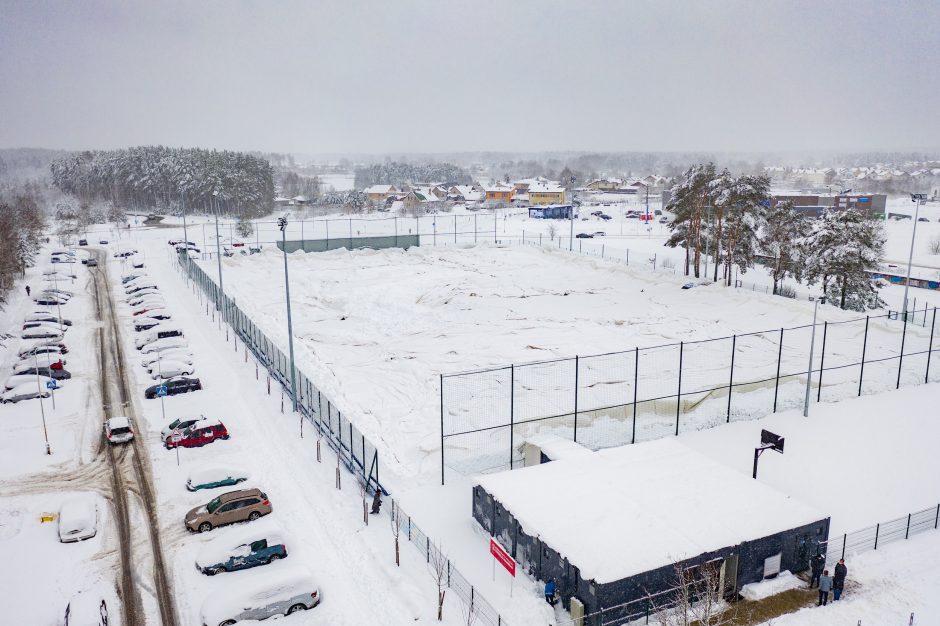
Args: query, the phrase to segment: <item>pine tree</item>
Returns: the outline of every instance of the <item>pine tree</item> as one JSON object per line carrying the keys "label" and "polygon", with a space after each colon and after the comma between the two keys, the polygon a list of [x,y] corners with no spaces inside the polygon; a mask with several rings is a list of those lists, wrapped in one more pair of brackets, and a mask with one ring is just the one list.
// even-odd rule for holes
{"label": "pine tree", "polygon": [[692,165],[685,173],[680,181],[672,188],[670,200],[665,208],[675,215],[675,220],[668,225],[672,233],[665,245],[672,247],[683,247],[686,251],[684,275],[689,275],[691,264],[696,278],[700,277],[700,268],[702,244],[702,220],[704,211],[711,201],[714,193],[713,182],[716,178],[714,163]]}
{"label": "pine tree", "polygon": [[[721,235],[720,245],[724,250],[724,278],[729,286],[732,280],[732,269],[736,264],[744,274],[753,265],[759,249],[759,234],[764,224],[766,207],[769,203],[770,179],[765,176],[742,175],[736,179],[722,178],[719,196],[715,203],[723,205],[725,226]],[[717,280],[717,266],[715,275]]]}
{"label": "pine tree", "polygon": [[765,223],[760,239],[760,250],[772,259],[769,266],[771,276],[773,280],[773,293],[777,294],[781,281],[788,277],[801,280],[803,260],[803,247],[799,244],[810,232],[810,225],[804,214],[795,210],[791,202],[780,202],[766,211]]}
{"label": "pine tree", "polygon": [[868,270],[880,264],[884,252],[885,236],[881,222],[872,218],[862,211],[853,208],[842,211],[827,211],[823,218],[815,223],[811,233],[803,242],[803,254],[806,260],[805,277],[810,284],[819,282],[827,299],[841,308],[862,311],[883,306],[875,284],[870,279]]}

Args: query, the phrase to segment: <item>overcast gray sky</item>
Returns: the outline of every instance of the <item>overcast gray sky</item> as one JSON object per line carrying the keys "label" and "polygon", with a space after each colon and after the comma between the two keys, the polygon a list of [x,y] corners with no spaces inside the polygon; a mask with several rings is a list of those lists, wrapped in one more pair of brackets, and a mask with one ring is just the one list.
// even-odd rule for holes
{"label": "overcast gray sky", "polygon": [[940,143],[940,1],[733,1],[685,2],[476,0],[472,2],[390,0],[137,2],[0,0],[0,147],[103,148],[149,144],[304,152],[629,150],[883,150],[936,149]]}

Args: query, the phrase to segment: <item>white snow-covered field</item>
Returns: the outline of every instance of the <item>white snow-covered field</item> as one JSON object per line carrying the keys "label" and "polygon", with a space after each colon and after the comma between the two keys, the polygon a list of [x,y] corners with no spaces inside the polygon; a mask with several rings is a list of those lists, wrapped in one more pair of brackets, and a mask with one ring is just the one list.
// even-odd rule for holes
{"label": "white snow-covered field", "polygon": [[[397,475],[413,477],[433,471],[440,464],[441,374],[559,358],[572,358],[564,363],[516,369],[515,420],[573,413],[574,355],[594,355],[670,344],[665,348],[640,354],[639,401],[675,395],[680,343],[768,330],[770,334],[740,338],[735,345],[735,384],[771,380],[736,392],[733,412],[742,417],[773,406],[779,328],[805,327],[787,332],[782,353],[780,408],[802,403],[802,376],[808,360],[813,304],[714,285],[682,290],[683,278],[551,248],[480,245],[381,250],[338,251],[316,254],[295,253],[289,256],[295,345],[299,367],[381,451],[387,465]],[[268,248],[258,255],[223,258],[225,291],[286,352],[286,311],[282,277],[283,254]],[[448,433],[509,423],[509,370],[474,378],[445,378],[445,408]],[[691,343],[684,348],[683,391],[689,403],[709,399],[710,408],[687,405],[685,428],[713,423],[726,415],[726,401],[702,391],[728,384],[732,342]],[[582,412],[632,403],[634,357],[631,353],[580,362],[579,407]],[[863,320],[830,327],[827,339],[827,367],[858,362],[865,324]],[[624,442],[625,416],[615,409],[595,411],[596,424],[581,423],[587,442],[601,445]],[[867,361],[898,355],[903,326],[893,321],[873,320],[869,329]],[[675,400],[671,408],[650,402],[638,419],[638,440],[674,428]],[[830,399],[857,394],[858,366],[826,373],[825,396]],[[867,366],[865,391],[893,387],[889,361]],[[907,359],[902,382],[911,383],[923,378],[926,354]],[[909,327],[904,352],[926,351],[930,333]],[[822,306],[819,321],[835,322],[859,319],[858,314]],[[215,261],[201,263],[210,276],[218,275]]]}

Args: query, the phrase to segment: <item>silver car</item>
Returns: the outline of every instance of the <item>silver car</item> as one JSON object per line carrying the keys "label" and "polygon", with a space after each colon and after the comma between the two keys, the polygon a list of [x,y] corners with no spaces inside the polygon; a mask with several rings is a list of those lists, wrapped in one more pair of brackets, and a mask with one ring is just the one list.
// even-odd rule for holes
{"label": "silver car", "polygon": [[263,620],[275,616],[288,615],[315,607],[321,601],[318,586],[313,577],[306,569],[298,566],[285,565],[279,568],[279,564],[266,567],[266,576],[253,579],[251,584],[244,584],[234,588],[228,588],[222,593],[217,592],[206,599],[201,610],[201,623],[205,626],[231,626],[242,620]]}

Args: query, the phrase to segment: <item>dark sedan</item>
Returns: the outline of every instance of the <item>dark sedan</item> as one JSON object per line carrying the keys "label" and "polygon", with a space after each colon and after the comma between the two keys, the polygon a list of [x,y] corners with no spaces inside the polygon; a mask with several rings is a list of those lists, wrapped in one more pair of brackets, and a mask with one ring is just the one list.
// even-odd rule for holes
{"label": "dark sedan", "polygon": [[[180,376],[166,380],[161,384],[166,387],[166,396],[175,395],[203,389],[199,379]],[[157,398],[157,389],[162,385],[155,385],[145,389],[145,398],[151,399]]]}
{"label": "dark sedan", "polygon": [[43,367],[32,367],[20,369],[13,372],[17,375],[39,375],[48,377],[57,380],[66,380],[71,378],[71,374],[67,370],[42,366]]}
{"label": "dark sedan", "polygon": [[575,238],[593,238],[594,236],[593,234],[589,233],[578,233]]}

